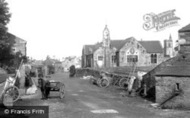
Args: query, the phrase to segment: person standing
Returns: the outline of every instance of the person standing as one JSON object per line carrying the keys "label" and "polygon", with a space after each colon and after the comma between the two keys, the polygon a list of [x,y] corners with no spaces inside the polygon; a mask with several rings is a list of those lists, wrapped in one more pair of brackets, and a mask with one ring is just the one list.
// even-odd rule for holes
{"label": "person standing", "polygon": [[27,89],[32,86],[32,82],[30,74],[30,72],[26,72],[25,77],[25,95],[27,93]]}

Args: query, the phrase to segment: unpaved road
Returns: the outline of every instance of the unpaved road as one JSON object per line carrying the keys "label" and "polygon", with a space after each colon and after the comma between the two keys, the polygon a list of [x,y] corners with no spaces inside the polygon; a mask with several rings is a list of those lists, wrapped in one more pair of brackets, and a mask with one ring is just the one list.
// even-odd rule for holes
{"label": "unpaved road", "polygon": [[39,90],[35,95],[29,96],[22,100],[15,103],[15,105],[27,105],[25,106],[34,105],[49,105],[49,118],[190,118],[190,111],[167,110],[155,109],[150,106],[150,102],[143,99],[139,97],[127,97],[129,96],[123,97],[121,94],[122,91],[111,88],[100,88],[94,85],[91,85],[88,80],[84,80],[79,78],[69,78],[67,73],[56,73],[58,74],[52,75],[51,79],[56,80],[63,82],[66,86],[66,93],[64,99],[59,99],[59,95],[58,92],[51,92],[49,100],[41,100],[41,94]]}

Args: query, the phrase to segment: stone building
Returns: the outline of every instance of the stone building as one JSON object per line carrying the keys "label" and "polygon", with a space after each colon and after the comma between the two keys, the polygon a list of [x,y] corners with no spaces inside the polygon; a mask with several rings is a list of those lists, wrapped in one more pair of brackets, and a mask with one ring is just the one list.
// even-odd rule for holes
{"label": "stone building", "polygon": [[[173,61],[172,65],[170,65],[164,68],[160,71],[156,73],[156,78],[155,76],[156,82],[156,102],[160,104],[163,104],[164,107],[175,108],[187,107],[190,108],[190,55],[189,55],[184,58],[183,57],[179,56],[178,59],[179,60]],[[181,59],[179,58],[181,57]],[[176,94],[177,93],[179,94]]]}
{"label": "stone building", "polygon": [[108,25],[106,25],[103,31],[103,41],[94,45],[85,45],[83,46],[82,55],[82,67],[103,68],[103,67],[110,68],[108,67],[131,66],[135,61],[137,66],[150,66],[155,65],[153,66],[160,64],[164,60],[168,58],[172,57],[173,47],[173,42],[171,37],[171,35],[169,39],[164,41],[164,48],[162,48],[160,41],[139,41],[132,37],[122,40],[111,40],[110,36],[110,32],[107,26]]}
{"label": "stone building", "polygon": [[20,51],[23,56],[26,56],[27,55],[26,50],[27,52],[27,46],[26,48],[27,41],[24,40],[10,33],[8,33],[8,37],[12,40],[14,40],[15,43],[13,47],[12,46],[13,53],[19,52]]}
{"label": "stone building", "polygon": [[171,108],[190,107],[190,34],[190,25],[189,25],[185,27],[184,27],[178,31],[179,37],[179,39],[184,39],[183,43],[179,43],[179,49],[178,53],[175,57],[171,58],[164,62],[160,64],[150,72],[143,76],[143,86],[145,85],[147,86],[147,92],[149,91],[148,90],[152,90],[152,95],[154,95],[155,99],[156,102],[164,106],[164,107]]}

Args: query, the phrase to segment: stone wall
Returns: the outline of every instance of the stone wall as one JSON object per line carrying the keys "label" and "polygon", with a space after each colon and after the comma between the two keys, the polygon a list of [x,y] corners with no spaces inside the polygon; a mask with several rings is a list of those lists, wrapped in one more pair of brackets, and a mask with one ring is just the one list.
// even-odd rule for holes
{"label": "stone wall", "polygon": [[[132,40],[131,42],[125,44],[120,50],[120,66],[132,66],[130,65],[132,64],[128,63],[127,58],[128,55],[137,55],[138,57],[138,61],[137,65],[141,65],[140,64],[145,62],[142,62],[143,58],[145,58],[145,53],[146,55],[145,49],[141,46],[140,45],[136,40]],[[134,52],[129,51],[131,50],[132,48]]]}
{"label": "stone wall", "polygon": [[23,43],[19,44],[15,44],[14,46],[15,52],[19,52],[19,51],[23,54],[21,55],[26,55],[26,45]]}
{"label": "stone wall", "polygon": [[[105,60],[105,56],[104,52],[105,54],[104,48],[101,47],[95,51],[94,54],[93,58],[94,62],[94,66],[95,68],[99,68],[104,67],[105,62],[104,58]],[[107,66],[109,65],[109,67],[115,67],[116,65],[116,63],[112,63],[112,56],[116,55],[116,50],[114,49],[109,49],[105,50],[107,51],[106,57],[108,58],[106,58]],[[98,56],[102,56],[103,58],[103,60],[102,61],[98,60]],[[102,67],[101,65],[102,63]]]}
{"label": "stone wall", "polygon": [[[104,63],[104,51],[102,47],[101,47],[95,51],[93,56],[94,60],[93,58],[94,62],[94,66],[95,68],[99,68],[103,67]],[[100,61],[98,60],[98,56],[102,56],[103,57],[102,61]]]}
{"label": "stone wall", "polygon": [[171,58],[167,60],[164,61],[155,67],[156,66],[152,66],[153,68],[153,69],[143,76],[142,84],[141,88],[142,87],[145,85],[146,85],[148,94],[148,96],[154,97],[155,99],[155,91],[153,91],[156,83],[155,76],[156,72],[160,71],[161,69],[166,67],[167,66],[173,65],[171,64],[177,59],[179,58],[175,57],[172,57],[174,58]]}
{"label": "stone wall", "polygon": [[[120,53],[120,66],[130,66],[130,63],[127,62],[127,55],[137,55],[138,57],[137,67],[138,66],[146,66],[157,65],[164,61],[165,59],[164,54],[160,53],[156,53],[157,55],[157,63],[153,64],[151,62],[151,54],[153,53],[147,53],[145,49],[138,43],[139,42],[135,40],[134,39],[133,44],[127,43],[122,47],[124,48],[121,48]],[[130,51],[131,48],[134,48],[134,54],[131,54]]]}
{"label": "stone wall", "polygon": [[161,103],[163,102],[173,95],[176,88],[176,83],[180,84],[179,85],[179,89],[182,90],[181,94],[175,97],[164,104],[164,107],[169,108],[190,108],[190,77],[175,77],[165,76],[161,77],[156,76],[156,101],[157,103]]}
{"label": "stone wall", "polygon": [[26,56],[26,41],[23,40],[17,37],[16,37],[14,46],[15,52],[19,52],[19,50],[22,54]]}

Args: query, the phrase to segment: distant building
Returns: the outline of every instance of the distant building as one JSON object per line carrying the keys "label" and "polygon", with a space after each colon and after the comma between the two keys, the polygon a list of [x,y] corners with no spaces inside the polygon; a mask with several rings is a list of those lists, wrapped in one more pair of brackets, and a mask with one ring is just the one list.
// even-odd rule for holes
{"label": "distant building", "polygon": [[169,39],[164,40],[164,56],[167,57],[173,57],[174,56],[174,52],[173,41],[171,35],[170,35]]}
{"label": "distant building", "polygon": [[26,48],[27,41],[24,40],[10,33],[8,33],[8,37],[12,40],[16,41],[15,42],[14,46],[12,48],[13,53],[19,52],[20,51],[23,56],[26,56],[27,55],[26,50],[27,52],[27,46]]}
{"label": "distant building", "polygon": [[124,40],[111,40],[110,37],[110,32],[107,26],[108,25],[106,25],[103,31],[103,41],[94,45],[85,45],[83,46],[82,57],[82,67],[87,67],[98,68],[107,67],[105,68],[120,66],[131,66],[135,61],[138,67],[139,66],[148,66],[157,65],[167,59],[171,57],[173,57],[173,42],[171,37],[167,40],[165,40],[164,45],[164,50],[162,47],[160,41],[138,41],[133,37],[128,38]]}
{"label": "distant building", "polygon": [[81,66],[81,58],[80,57],[72,56],[74,57],[71,56],[69,57],[64,58],[63,62],[62,60],[62,65],[64,69],[64,71],[68,71],[70,67],[70,66],[74,65],[76,69],[77,68],[80,68]]}

